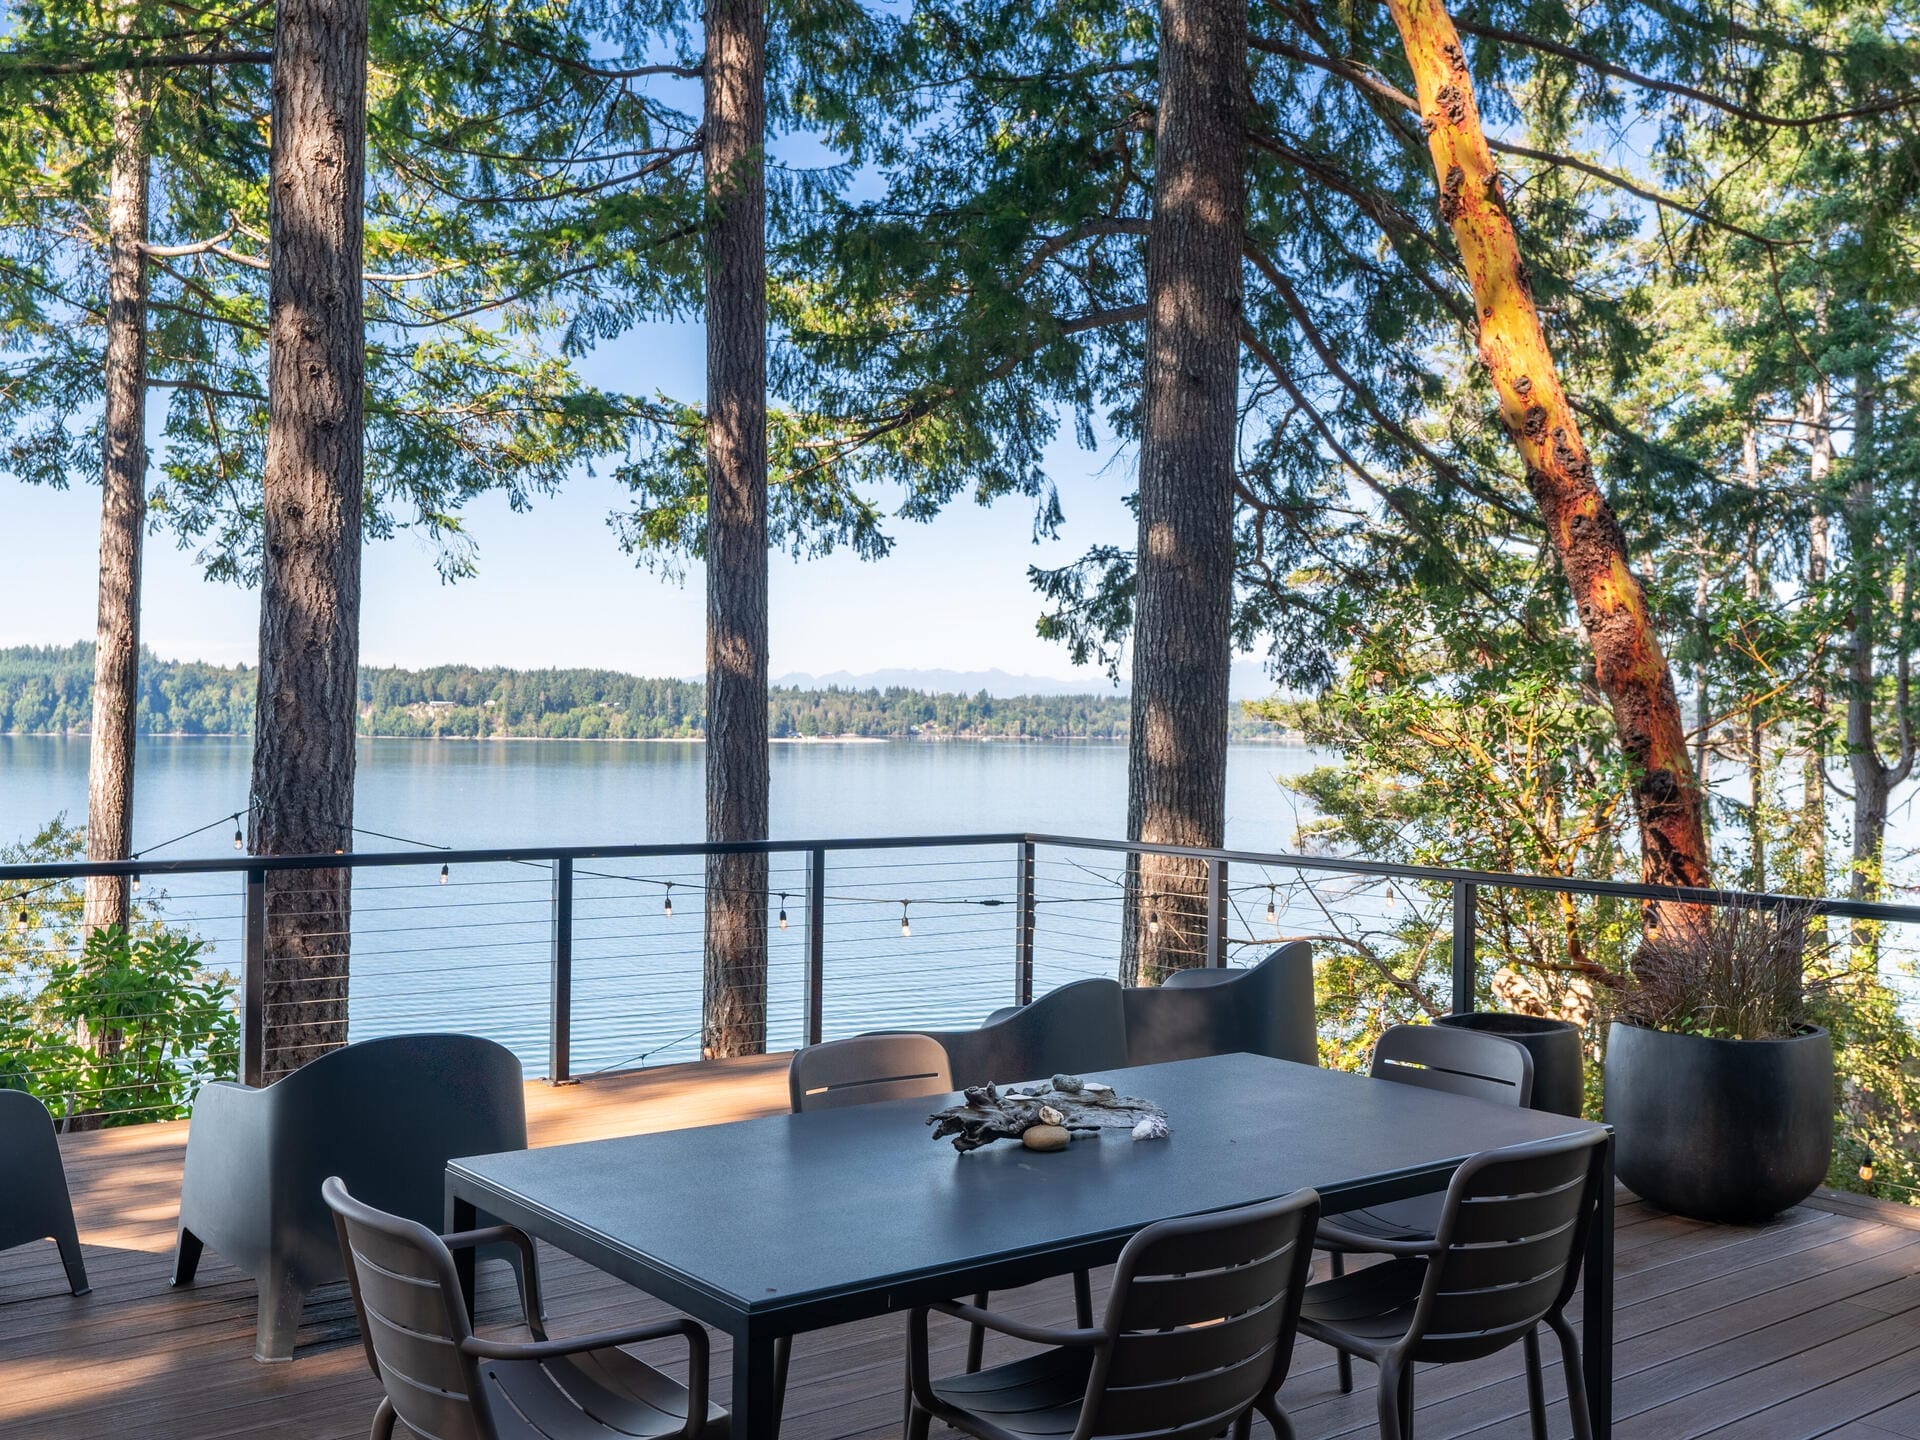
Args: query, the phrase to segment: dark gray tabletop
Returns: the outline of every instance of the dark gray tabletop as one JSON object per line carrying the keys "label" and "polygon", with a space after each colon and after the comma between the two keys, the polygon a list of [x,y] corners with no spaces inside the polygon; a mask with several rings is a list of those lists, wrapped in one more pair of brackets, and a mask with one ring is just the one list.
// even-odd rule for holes
{"label": "dark gray tabletop", "polygon": [[1162,1103],[1174,1131],[1167,1141],[1133,1142],[1125,1130],[1075,1142],[1066,1152],[1039,1155],[1007,1142],[965,1155],[930,1137],[924,1119],[941,1101],[895,1102],[456,1160],[449,1168],[449,1193],[539,1232],[631,1279],[671,1279],[677,1299],[744,1316],[805,1306],[809,1298],[873,1290],[992,1263],[1120,1241],[1156,1219],[1248,1203],[1314,1185],[1335,1211],[1410,1193],[1478,1150],[1599,1128],[1584,1122],[1261,1057],[1237,1054],[1104,1073],[1119,1092]]}

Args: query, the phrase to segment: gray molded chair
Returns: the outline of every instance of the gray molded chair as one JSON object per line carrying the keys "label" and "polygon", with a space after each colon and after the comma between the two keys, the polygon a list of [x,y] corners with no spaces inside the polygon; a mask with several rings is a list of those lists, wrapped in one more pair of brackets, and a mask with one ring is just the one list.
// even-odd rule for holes
{"label": "gray molded chair", "polygon": [[[321,1190],[344,1259],[367,1357],[385,1392],[372,1422],[371,1440],[388,1440],[398,1419],[415,1434],[446,1440],[656,1440],[726,1440],[730,1417],[708,1402],[708,1338],[700,1326],[686,1317],[592,1335],[552,1340],[541,1326],[536,1252],[529,1236],[504,1224],[442,1237],[431,1228],[358,1202],[338,1177],[328,1177]],[[472,1330],[452,1250],[505,1242],[523,1256],[525,1340],[481,1339]],[[688,1347],[688,1383],[684,1387],[619,1347],[678,1336]]]}
{"label": "gray molded chair", "polygon": [[344,1277],[343,1260],[320,1186],[329,1175],[339,1175],[372,1205],[415,1221],[437,1225],[444,1213],[444,1171],[451,1158],[526,1148],[524,1084],[519,1062],[506,1048],[477,1036],[421,1033],[360,1042],[329,1053],[260,1090],[225,1082],[204,1087],[194,1105],[186,1155],[173,1284],[191,1283],[204,1246],[210,1246],[260,1283],[255,1358],[290,1360],[305,1296],[316,1285]]}
{"label": "gray molded chair", "polygon": [[1547,1433],[1537,1327],[1546,1323],[1560,1341],[1575,1440],[1592,1440],[1578,1344],[1564,1313],[1578,1283],[1588,1227],[1596,1213],[1603,1179],[1603,1132],[1482,1153],[1458,1168],[1445,1196],[1434,1237],[1421,1241],[1381,1242],[1390,1260],[1308,1287],[1299,1328],[1343,1354],[1371,1360],[1379,1367],[1378,1412],[1382,1440],[1404,1440],[1412,1434],[1414,1365],[1472,1361],[1521,1342],[1525,1349],[1528,1394],[1535,1438]]}
{"label": "gray molded chair", "polygon": [[1089,979],[1066,984],[1002,1017],[970,1030],[929,1032],[946,1050],[954,1088],[1045,1079],[1056,1073],[1087,1073],[1123,1067],[1128,1064],[1126,1017],[1121,985],[1110,979]]}
{"label": "gray molded chair", "polygon": [[84,1295],[90,1288],[79,1243],[54,1124],[45,1104],[23,1091],[0,1088],[0,1249],[7,1249],[39,1239],[54,1238],[73,1295]]}
{"label": "gray molded chair", "polygon": [[1317,1063],[1312,947],[1298,940],[1275,949],[1258,964],[1243,968],[1193,968],[1173,972],[1160,987],[1128,987],[1123,991],[1128,1064],[1139,1065],[1240,1052],[1310,1064]]}
{"label": "gray molded chair", "polygon": [[[1405,1024],[1386,1029],[1376,1043],[1369,1073],[1375,1078],[1520,1107],[1530,1104],[1532,1087],[1532,1056],[1521,1044],[1493,1034],[1420,1024]],[[1331,1217],[1320,1225],[1317,1244],[1331,1253],[1334,1276],[1343,1274],[1345,1253],[1379,1253],[1382,1243],[1430,1241],[1439,1221],[1444,1195],[1438,1192]],[[1352,1390],[1351,1360],[1343,1353],[1338,1360],[1338,1378],[1343,1393]]]}
{"label": "gray molded chair", "polygon": [[981,1440],[1082,1440],[1121,1435],[1159,1440],[1206,1440],[1229,1429],[1245,1440],[1257,1409],[1283,1440],[1294,1433],[1276,1398],[1289,1368],[1320,1202],[1314,1190],[1302,1190],[1273,1202],[1153,1224],[1132,1237],[1120,1256],[1102,1322],[1068,1331],[1035,1326],[968,1306],[947,1304],[930,1307],[1050,1349],[975,1374],[937,1379],[930,1375],[927,1308],[915,1309],[910,1320],[910,1440],[926,1440],[934,1417]]}

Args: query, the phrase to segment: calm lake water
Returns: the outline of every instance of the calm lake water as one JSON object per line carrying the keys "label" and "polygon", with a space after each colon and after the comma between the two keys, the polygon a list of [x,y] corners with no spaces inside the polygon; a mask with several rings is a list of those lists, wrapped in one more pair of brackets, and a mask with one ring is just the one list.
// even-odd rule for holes
{"label": "calm lake water", "polygon": [[[704,751],[698,744],[374,741],[361,744],[356,803],[360,850],[413,849],[374,833],[445,847],[694,842],[702,836]],[[534,1074],[546,1069],[549,878],[544,866],[457,867],[442,886],[435,858],[417,868],[364,872],[355,883],[351,1025],[355,1038],[438,1025],[480,1031],[514,1047]],[[1116,838],[1125,832],[1126,753],[1119,744],[887,743],[775,745],[772,756],[772,831],[778,839],[1024,831]],[[829,861],[825,1009],[829,1036],[885,1025],[968,1023],[1012,1000],[1014,859],[1010,847],[996,849],[853,853]],[[693,1058],[700,1020],[700,865],[669,862],[587,867],[576,877],[575,1070]],[[231,856],[231,821],[155,852],[160,842],[245,808],[250,755],[243,739],[143,739],[137,761],[136,846],[157,856]],[[1118,866],[1099,852],[1041,852],[1035,986],[1114,971],[1118,953]],[[0,840],[27,835],[57,814],[85,819],[87,746],[84,738],[0,737]],[[1304,805],[1276,779],[1311,767],[1316,754],[1300,746],[1240,745],[1229,750],[1229,846],[1290,850]],[[775,857],[770,904],[789,911],[790,927],[772,933],[770,1027],[776,1045],[798,1040],[803,1010],[805,860]],[[217,961],[233,962],[240,930],[238,877],[187,877],[144,887],[141,898],[206,938]],[[1261,919],[1267,896],[1240,897]]]}

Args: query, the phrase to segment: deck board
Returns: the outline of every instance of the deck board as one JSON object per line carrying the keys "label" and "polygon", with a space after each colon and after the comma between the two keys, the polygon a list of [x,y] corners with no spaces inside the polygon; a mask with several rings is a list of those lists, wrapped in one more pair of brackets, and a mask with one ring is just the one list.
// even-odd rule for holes
{"label": "deck board", "polygon": [[[310,1302],[293,1364],[267,1367],[251,1360],[255,1287],[210,1250],[194,1288],[176,1293],[167,1287],[186,1127],[176,1122],[64,1138],[63,1147],[94,1293],[69,1297],[51,1242],[0,1253],[0,1440],[90,1440],[103,1434],[145,1440],[212,1440],[248,1436],[333,1440],[363,1436],[378,1394],[359,1347],[344,1286],[327,1287]],[[1617,1219],[1616,1434],[1623,1440],[1920,1440],[1920,1212],[1858,1197],[1822,1195],[1767,1226],[1741,1229],[1706,1226],[1669,1216],[1623,1195]],[[537,1145],[737,1120],[785,1109],[784,1059],[777,1057],[597,1077],[569,1087],[528,1086],[529,1134]],[[902,1326],[897,1316],[799,1338],[783,1432],[787,1440],[878,1440],[899,1435]],[[1418,1378],[1420,1440],[1527,1436],[1518,1352],[1470,1366],[1422,1368]],[[1356,1394],[1339,1394],[1331,1352],[1303,1342],[1283,1399],[1303,1440],[1373,1433],[1371,1373],[1360,1365]],[[656,1301],[550,1250],[543,1262],[554,1333],[598,1329],[666,1313]],[[1056,1321],[1071,1313],[1065,1280],[997,1299],[1006,1309]],[[482,1328],[511,1317],[512,1291],[503,1270],[482,1278]],[[936,1326],[938,1352],[957,1367],[964,1332]],[[731,1355],[716,1336],[713,1380],[723,1397]],[[1549,1397],[1560,1395],[1556,1354],[1548,1343]],[[1554,1434],[1568,1432],[1564,1401],[1555,1402]],[[653,1357],[671,1370],[671,1345]]]}

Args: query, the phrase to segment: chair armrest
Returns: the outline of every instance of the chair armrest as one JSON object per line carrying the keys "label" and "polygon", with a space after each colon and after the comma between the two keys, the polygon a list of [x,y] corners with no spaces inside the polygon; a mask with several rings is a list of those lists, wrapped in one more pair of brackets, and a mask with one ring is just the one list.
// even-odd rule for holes
{"label": "chair armrest", "polygon": [[1362,1232],[1345,1230],[1334,1221],[1323,1220],[1316,1228],[1314,1242],[1315,1249],[1338,1250],[1360,1253],[1400,1256],[1433,1256],[1440,1253],[1440,1246],[1431,1238],[1415,1240],[1392,1240],[1379,1238]]}
{"label": "chair armrest", "polygon": [[1064,1329],[1029,1324],[961,1302],[937,1302],[924,1308],[1019,1339],[1041,1344],[1077,1347],[1097,1345],[1109,1337],[1104,1329]]}
{"label": "chair armrest", "polygon": [[[470,1335],[461,1341],[461,1351],[476,1358],[503,1360],[548,1360],[590,1351],[679,1336],[685,1337],[688,1347],[688,1421],[680,1433],[681,1440],[698,1440],[708,1409],[709,1338],[703,1327],[688,1317],[679,1317],[615,1331],[530,1342],[501,1342]],[[469,1235],[487,1232],[463,1232]]]}
{"label": "chair armrest", "polygon": [[548,1340],[541,1318],[544,1312],[539,1278],[537,1254],[533,1240],[522,1230],[506,1223],[443,1235],[441,1240],[451,1251],[498,1243],[511,1244],[517,1248],[522,1258],[524,1289],[523,1297],[523,1322],[539,1342]]}

